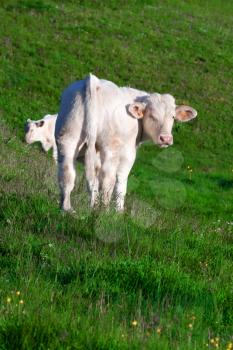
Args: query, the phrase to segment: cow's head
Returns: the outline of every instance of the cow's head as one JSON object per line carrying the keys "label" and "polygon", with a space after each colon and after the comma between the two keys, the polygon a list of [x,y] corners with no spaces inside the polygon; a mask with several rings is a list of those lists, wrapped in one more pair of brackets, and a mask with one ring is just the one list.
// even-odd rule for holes
{"label": "cow's head", "polygon": [[191,107],[184,105],[176,106],[175,101],[172,95],[166,94],[162,95],[158,94],[150,94],[144,102],[136,102],[128,106],[128,111],[134,118],[139,119],[143,119],[143,128],[145,133],[157,144],[161,147],[167,147],[173,144],[172,127],[175,120],[182,122],[186,122],[191,120],[197,116],[197,111]]}
{"label": "cow's head", "polygon": [[25,125],[25,139],[28,144],[30,144],[37,141],[42,141],[43,137],[43,127],[45,123],[45,121],[44,120],[34,121],[28,119]]}

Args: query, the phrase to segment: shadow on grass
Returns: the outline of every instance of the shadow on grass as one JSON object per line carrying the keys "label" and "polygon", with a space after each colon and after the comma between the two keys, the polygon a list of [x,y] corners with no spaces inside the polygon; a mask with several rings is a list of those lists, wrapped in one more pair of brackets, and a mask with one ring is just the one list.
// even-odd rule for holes
{"label": "shadow on grass", "polygon": [[222,178],[218,180],[218,183],[219,187],[220,187],[227,190],[228,189],[232,189],[233,187],[233,180],[229,180]]}

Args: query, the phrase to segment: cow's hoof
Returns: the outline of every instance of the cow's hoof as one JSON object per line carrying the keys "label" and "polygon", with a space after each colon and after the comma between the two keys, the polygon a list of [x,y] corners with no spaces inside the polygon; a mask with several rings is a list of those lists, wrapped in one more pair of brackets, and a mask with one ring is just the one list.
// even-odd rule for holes
{"label": "cow's hoof", "polygon": [[75,214],[76,212],[73,208],[69,208],[69,209],[62,208],[61,210],[63,214],[67,214],[65,213],[70,214]]}
{"label": "cow's hoof", "polygon": [[124,209],[116,209],[116,212],[119,214],[124,214],[125,210],[124,212]]}

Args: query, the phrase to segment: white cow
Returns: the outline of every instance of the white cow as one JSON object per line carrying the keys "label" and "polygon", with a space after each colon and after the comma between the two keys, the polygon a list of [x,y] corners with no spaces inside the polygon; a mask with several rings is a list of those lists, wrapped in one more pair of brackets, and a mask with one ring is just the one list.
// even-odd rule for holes
{"label": "white cow", "polygon": [[76,174],[74,164],[80,152],[86,146],[85,157],[85,164],[87,183],[91,198],[91,207],[95,204],[99,190],[101,195],[104,205],[108,205],[115,187],[117,211],[123,210],[128,176],[135,160],[137,144],[149,139],[161,147],[166,147],[173,144],[172,127],[175,119],[183,122],[188,121],[196,117],[197,113],[193,108],[185,105],[176,106],[174,97],[168,94],[149,93],[126,87],[119,87],[110,81],[102,80],[90,74],[86,79],[71,84],[63,93],[60,109],[57,120],[55,133],[58,149],[58,177],[61,193],[61,207],[66,211],[72,210],[70,202],[70,194],[73,189]]}
{"label": "white cow", "polygon": [[41,142],[43,150],[47,152],[49,149],[53,148],[53,157],[56,162],[57,162],[57,148],[54,134],[55,132],[55,126],[57,117],[57,113],[56,115],[50,115],[48,114],[41,119],[36,121],[31,121],[33,120],[28,119],[25,126],[25,139],[28,144],[31,144],[37,141]]}

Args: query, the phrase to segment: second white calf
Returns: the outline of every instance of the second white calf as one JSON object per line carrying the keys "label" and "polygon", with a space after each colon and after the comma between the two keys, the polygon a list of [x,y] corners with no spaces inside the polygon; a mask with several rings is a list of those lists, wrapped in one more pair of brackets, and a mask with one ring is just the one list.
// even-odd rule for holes
{"label": "second white calf", "polygon": [[50,115],[48,114],[41,119],[35,121],[28,119],[25,126],[25,139],[28,144],[31,144],[35,142],[41,142],[43,150],[47,152],[48,150],[52,148],[53,150],[53,157],[56,162],[57,162],[57,148],[54,134],[57,115]]}

